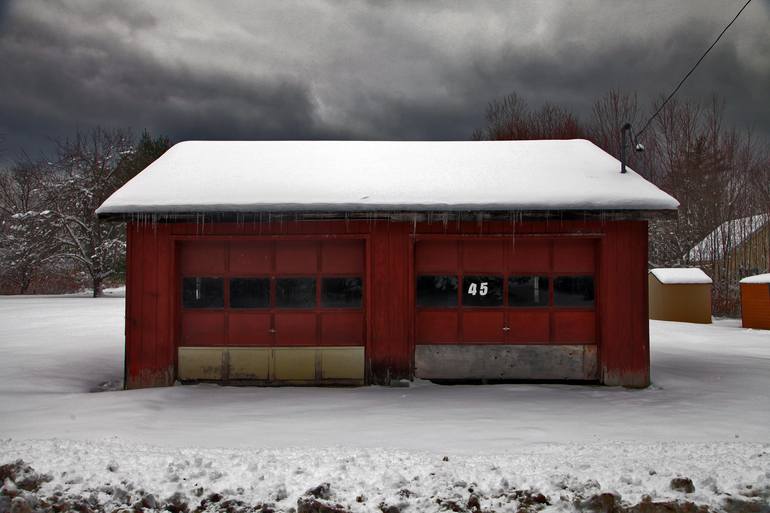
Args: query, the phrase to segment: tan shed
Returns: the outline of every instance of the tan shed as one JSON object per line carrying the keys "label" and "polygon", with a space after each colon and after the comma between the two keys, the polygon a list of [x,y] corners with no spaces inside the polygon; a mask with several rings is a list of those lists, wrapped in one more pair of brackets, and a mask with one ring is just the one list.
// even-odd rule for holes
{"label": "tan shed", "polygon": [[648,276],[649,290],[649,319],[697,323],[711,323],[711,293],[712,279],[699,268],[660,268],[651,270]]}
{"label": "tan shed", "polygon": [[743,328],[770,329],[770,273],[745,278],[740,281],[741,299],[742,324]]}

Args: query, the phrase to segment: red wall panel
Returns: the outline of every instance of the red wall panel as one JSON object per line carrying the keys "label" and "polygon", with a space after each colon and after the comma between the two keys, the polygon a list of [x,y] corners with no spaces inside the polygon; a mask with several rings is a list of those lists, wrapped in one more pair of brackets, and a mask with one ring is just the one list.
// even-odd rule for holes
{"label": "red wall panel", "polygon": [[618,221],[605,223],[605,235],[602,239],[599,258],[600,264],[597,310],[599,314],[601,379],[604,384],[643,387],[649,385],[649,324],[647,294],[647,221]]}
{"label": "red wall panel", "polygon": [[440,240],[436,241],[432,241],[428,244],[422,244],[418,242],[415,246],[415,261],[414,265],[416,273],[424,273],[450,271],[457,269],[459,265],[458,248],[459,241],[454,240]]}
{"label": "red wall panel", "polygon": [[227,315],[227,334],[228,338],[227,342],[229,345],[252,346],[268,346],[272,344],[274,338],[271,329],[271,313],[246,311],[238,312],[230,311]]}
{"label": "red wall panel", "polygon": [[504,267],[504,244],[509,241],[491,240],[483,240],[479,241],[465,241],[461,244],[462,250],[462,267],[465,273],[484,272],[499,273]]}
{"label": "red wall panel", "polygon": [[571,344],[590,343],[595,343],[595,315],[594,311],[557,311],[553,312],[553,343]]}
{"label": "red wall panel", "polygon": [[[225,255],[226,253],[225,242],[216,242],[197,241],[193,242],[183,242],[182,246],[194,244],[195,251],[180,251],[180,269],[183,275],[196,276],[215,276],[223,274],[226,268]],[[157,241],[157,237],[152,238],[146,237],[145,239],[148,243],[153,244]]]}
{"label": "red wall panel", "polygon": [[550,313],[546,310],[521,310],[511,309],[508,313],[508,325],[510,328],[507,339],[511,343],[548,343],[550,339]]}
{"label": "red wall panel", "polygon": [[595,265],[595,239],[568,239],[561,239],[553,245],[553,270],[556,272],[579,273],[590,273],[594,271]]}
{"label": "red wall panel", "polygon": [[507,267],[509,271],[529,274],[540,272],[548,272],[551,266],[551,249],[552,243],[550,239],[528,239],[521,237],[510,241],[510,258],[507,259]]}
{"label": "red wall panel", "polygon": [[239,275],[248,276],[269,274],[273,268],[272,256],[273,250],[273,243],[269,241],[250,241],[248,242],[231,242],[229,254],[229,267],[230,275]]}
{"label": "red wall panel", "polygon": [[169,385],[173,383],[175,372],[175,350],[173,335],[175,329],[174,312],[171,304],[174,288],[173,279],[174,273],[169,270],[175,265],[169,225],[150,225],[129,223],[127,227],[127,252],[126,309],[125,388],[136,388]]}
{"label": "red wall panel", "polygon": [[[173,384],[176,348],[185,318],[178,312],[179,285],[176,281],[176,266],[195,274],[217,274],[222,267],[253,269],[269,265],[258,248],[271,244],[271,237],[308,237],[280,256],[284,270],[291,273],[316,272],[320,265],[325,273],[353,273],[351,260],[340,257],[322,241],[349,236],[367,237],[365,300],[366,329],[361,336],[365,345],[371,381],[410,376],[414,342],[440,343],[447,332],[457,333],[461,323],[456,314],[428,311],[415,314],[413,303],[414,273],[458,269],[458,258],[475,262],[481,272],[497,260],[497,250],[477,252],[472,249],[461,252],[458,241],[445,239],[439,244],[423,250],[413,240],[421,235],[474,237],[502,235],[490,248],[503,243],[506,253],[517,255],[508,271],[527,273],[545,272],[549,267],[594,272],[598,284],[593,339],[599,344],[603,383],[642,386],[649,384],[649,351],[646,290],[647,223],[643,221],[570,221],[520,222],[422,223],[375,221],[275,221],[259,223],[224,223],[128,224],[126,324],[126,386],[130,388]],[[537,311],[510,312],[507,342],[547,340],[551,328],[555,339],[590,338],[588,331],[576,332],[568,314],[547,326]],[[320,325],[301,336],[314,343],[332,344],[346,329],[346,317],[321,317]],[[183,252],[173,249],[189,240],[210,245],[208,257],[174,262]],[[260,330],[258,321],[232,317],[228,319],[239,344],[249,344],[249,330]],[[291,332],[292,326],[290,314],[275,328],[285,336]],[[223,248],[227,242],[237,249],[226,263]],[[552,235],[579,236],[573,241],[554,242]],[[596,244],[595,256],[591,259],[586,244]],[[471,320],[468,329],[488,329]],[[551,252],[551,245],[564,243],[560,250]],[[318,258],[306,258],[309,251]],[[482,338],[497,339],[490,333]]]}
{"label": "red wall panel", "polygon": [[275,254],[275,265],[276,273],[283,274],[301,274],[306,273],[310,274],[315,273],[318,269],[318,243],[314,241],[282,241],[281,244],[276,245]]}
{"label": "red wall panel", "polygon": [[275,341],[277,346],[312,346],[317,344],[317,317],[315,312],[309,312],[297,311],[295,312],[276,312],[274,315],[275,331]]}
{"label": "red wall panel", "polygon": [[416,315],[416,343],[430,344],[447,343],[457,343],[457,335],[459,328],[459,313],[455,310],[447,311],[419,311]]}
{"label": "red wall panel", "polygon": [[365,270],[365,257],[364,253],[365,245],[359,240],[337,240],[333,241],[324,241],[321,245],[321,272],[328,274],[343,274],[362,275]]}
{"label": "red wall panel", "polygon": [[331,346],[344,346],[348,345],[353,346],[365,344],[363,328],[363,312],[355,312],[325,312],[320,315],[321,331],[321,336],[320,345]]}
{"label": "red wall panel", "polygon": [[197,310],[192,312],[183,312],[181,315],[181,323],[182,327],[180,345],[187,346],[204,346],[225,345],[225,324],[226,320],[224,311],[205,311]]}
{"label": "red wall panel", "polygon": [[505,325],[505,313],[501,310],[488,311],[467,309],[462,311],[462,341],[468,343],[477,343],[484,344],[501,343],[505,342],[505,332],[503,328]]}

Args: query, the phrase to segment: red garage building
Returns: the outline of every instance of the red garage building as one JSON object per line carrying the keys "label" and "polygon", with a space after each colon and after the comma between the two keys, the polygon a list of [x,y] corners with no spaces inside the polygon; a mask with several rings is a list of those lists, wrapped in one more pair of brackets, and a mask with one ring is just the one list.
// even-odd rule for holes
{"label": "red garage building", "polygon": [[128,222],[125,381],[127,388],[170,385],[176,380],[212,380],[233,383],[386,383],[395,378],[574,380],[643,387],[649,383],[647,276],[647,219],[674,212],[679,203],[632,171],[621,175],[620,162],[585,140],[564,141],[404,142],[314,141],[179,143],[108,199],[97,212],[102,219]]}

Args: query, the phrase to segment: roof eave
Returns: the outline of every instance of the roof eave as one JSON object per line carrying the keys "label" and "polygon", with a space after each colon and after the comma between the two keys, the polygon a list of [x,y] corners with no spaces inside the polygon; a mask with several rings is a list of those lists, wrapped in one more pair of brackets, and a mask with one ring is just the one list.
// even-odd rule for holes
{"label": "roof eave", "polygon": [[542,210],[475,210],[449,211],[437,209],[433,211],[415,210],[332,211],[245,211],[165,212],[161,211],[145,212],[105,212],[96,214],[99,219],[110,222],[126,222],[148,220],[155,222],[187,222],[194,221],[219,222],[246,222],[284,219],[297,220],[312,220],[359,219],[363,220],[382,219],[397,221],[426,221],[461,220],[476,221],[480,219],[487,220],[519,221],[554,220],[605,220],[610,221],[633,220],[665,220],[676,219],[677,209],[564,209]]}

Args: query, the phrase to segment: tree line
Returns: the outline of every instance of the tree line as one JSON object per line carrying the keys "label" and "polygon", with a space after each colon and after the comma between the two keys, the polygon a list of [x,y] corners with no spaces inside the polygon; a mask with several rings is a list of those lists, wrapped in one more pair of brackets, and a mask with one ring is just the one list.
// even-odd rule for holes
{"label": "tree line", "polygon": [[[649,267],[674,267],[697,266],[703,268],[714,280],[712,299],[713,312],[717,315],[735,315],[739,308],[739,278],[768,271],[770,245],[770,146],[766,137],[759,137],[749,129],[740,130],[726,123],[724,117],[725,102],[716,97],[707,102],[675,101],[667,103],[642,135],[643,153],[627,150],[628,164],[644,177],[679,200],[681,204],[675,218],[651,220],[649,227]],[[534,108],[515,93],[491,102],[486,109],[485,126],[472,134],[476,140],[553,139],[585,138],[617,158],[621,152],[621,127],[628,122],[637,131],[661,105],[662,97],[644,107],[635,94],[612,91],[595,100],[588,119],[582,119],[562,106],[547,104]]]}
{"label": "tree line", "polygon": [[[724,101],[714,97],[710,102],[668,102],[644,133],[641,141],[647,149],[643,153],[627,152],[629,166],[682,203],[675,217],[650,221],[649,267],[700,266],[714,278],[713,301],[714,314],[736,314],[738,307],[738,278],[767,270],[770,247],[770,226],[765,229],[763,237],[749,237],[756,224],[770,225],[770,147],[766,138],[756,136],[750,129],[740,130],[724,122]],[[129,131],[97,128],[58,142],[53,158],[31,158],[25,155],[0,171],[0,293],[62,293],[87,285],[97,297],[105,283],[121,283],[125,267],[125,232],[122,223],[101,223],[93,212],[108,196],[170,148],[170,139],[144,132],[137,138]],[[491,102],[486,109],[484,126],[473,133],[473,140],[506,140],[586,138],[618,158],[621,151],[621,127],[628,122],[637,130],[660,105],[660,98],[643,107],[635,94],[612,91],[595,100],[590,115],[584,119],[556,103],[532,106],[515,93]],[[734,251],[740,241],[742,250]]]}
{"label": "tree line", "polygon": [[104,200],[125,183],[170,148],[170,140],[165,136],[153,137],[145,131],[136,139],[129,130],[106,130],[98,127],[86,132],[78,132],[71,138],[58,141],[53,158],[22,156],[0,172],[0,293],[22,294],[71,292],[82,287],[91,287],[94,297],[100,296],[105,283],[121,284],[125,271],[125,228],[123,224],[101,222],[93,213]]}

